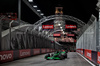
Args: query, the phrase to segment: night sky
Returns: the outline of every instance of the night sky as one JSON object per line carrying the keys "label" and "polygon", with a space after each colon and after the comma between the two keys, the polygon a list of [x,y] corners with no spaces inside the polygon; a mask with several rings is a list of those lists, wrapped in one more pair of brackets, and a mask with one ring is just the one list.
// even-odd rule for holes
{"label": "night sky", "polygon": [[68,15],[73,16],[77,18],[83,20],[81,21],[87,22],[89,19],[91,15],[92,14],[93,14],[97,17],[98,17],[98,13],[95,8],[96,8],[96,3],[99,1],[95,0],[34,0],[34,1],[38,6],[39,4],[39,8],[44,12],[42,13],[46,13],[44,14],[48,16],[51,15],[53,15],[55,12],[55,7],[60,5],[61,7],[62,5],[63,9],[64,15]]}
{"label": "night sky", "polygon": [[[95,7],[96,9],[96,6],[97,0],[33,0],[36,5],[37,3],[38,8],[44,13],[44,16],[48,16],[56,14],[55,13],[55,7],[60,6],[64,7],[63,8],[64,15],[69,15],[77,18],[87,23],[92,13],[93,14],[97,17],[98,17],[98,11],[96,11]],[[4,13],[11,12],[18,13],[18,0],[0,0],[0,13]],[[22,12],[21,17],[21,19],[32,24],[39,20],[40,18],[34,13],[33,13],[31,9],[29,9],[27,5],[23,2],[22,1],[21,14]]]}

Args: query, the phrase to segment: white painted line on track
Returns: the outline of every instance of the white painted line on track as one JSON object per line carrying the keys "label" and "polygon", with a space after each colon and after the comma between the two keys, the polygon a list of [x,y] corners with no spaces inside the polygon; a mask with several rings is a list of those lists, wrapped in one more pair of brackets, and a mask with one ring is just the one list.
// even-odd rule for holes
{"label": "white painted line on track", "polygon": [[83,56],[82,55],[78,53],[82,58],[84,58],[87,62],[93,66],[97,66],[91,62]]}

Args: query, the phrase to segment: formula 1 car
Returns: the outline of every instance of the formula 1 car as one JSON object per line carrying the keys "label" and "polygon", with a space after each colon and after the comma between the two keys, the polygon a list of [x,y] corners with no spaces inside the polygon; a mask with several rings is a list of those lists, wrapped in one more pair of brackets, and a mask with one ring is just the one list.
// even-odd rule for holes
{"label": "formula 1 car", "polygon": [[53,54],[47,54],[44,58],[47,60],[51,60],[52,59],[57,60],[61,60],[67,58],[67,53],[64,51],[58,51]]}

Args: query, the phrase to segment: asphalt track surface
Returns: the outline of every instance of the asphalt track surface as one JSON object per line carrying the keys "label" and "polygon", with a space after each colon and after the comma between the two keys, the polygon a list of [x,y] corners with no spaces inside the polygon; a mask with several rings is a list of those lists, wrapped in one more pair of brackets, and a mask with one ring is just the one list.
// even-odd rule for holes
{"label": "asphalt track surface", "polygon": [[75,52],[69,52],[68,54],[68,58],[63,60],[48,60],[44,59],[45,54],[31,57],[26,58],[17,60],[14,61],[1,64],[0,65],[1,66],[93,66],[91,65],[79,55]]}

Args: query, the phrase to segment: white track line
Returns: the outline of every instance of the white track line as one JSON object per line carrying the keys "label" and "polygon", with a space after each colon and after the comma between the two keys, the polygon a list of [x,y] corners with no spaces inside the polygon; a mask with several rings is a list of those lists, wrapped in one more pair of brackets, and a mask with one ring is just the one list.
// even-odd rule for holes
{"label": "white track line", "polygon": [[83,56],[82,55],[78,53],[82,58],[83,58],[89,63],[93,66],[97,66],[91,62]]}

